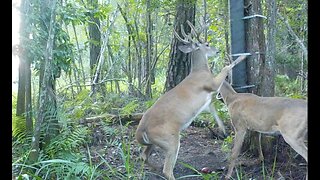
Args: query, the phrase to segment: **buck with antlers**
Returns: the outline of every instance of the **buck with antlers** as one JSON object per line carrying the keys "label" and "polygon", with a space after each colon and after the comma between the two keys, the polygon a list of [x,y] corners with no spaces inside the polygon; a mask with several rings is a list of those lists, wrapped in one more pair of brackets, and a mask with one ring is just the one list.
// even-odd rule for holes
{"label": "buck with antlers", "polygon": [[263,133],[280,133],[288,144],[307,161],[307,147],[304,143],[307,133],[307,100],[295,99],[283,97],[261,97],[251,93],[237,93],[228,82],[224,81],[218,92],[222,97],[224,103],[228,106],[228,110],[230,114],[232,124],[235,131],[235,138],[226,179],[230,178],[234,169],[236,160],[240,152],[245,136],[247,130],[257,131]]}
{"label": "buck with antlers", "polygon": [[208,65],[207,57],[212,56],[216,53],[216,49],[209,46],[209,44],[200,39],[200,31],[199,34],[188,20],[187,22],[191,29],[191,34],[186,34],[182,25],[181,28],[181,32],[184,37],[184,40],[174,31],[175,37],[185,45],[177,46],[184,53],[191,53],[191,72],[186,78],[175,87],[164,94],[145,112],[139,124],[135,135],[138,142],[146,147],[144,149],[141,156],[144,161],[151,166],[154,166],[148,161],[152,150],[156,146],[158,146],[165,151],[165,158],[163,170],[164,176],[170,180],[174,180],[173,170],[176,162],[180,145],[180,131],[188,127],[196,116],[205,109],[207,108],[211,101],[212,93],[218,89],[228,73],[230,69],[245,58],[245,56],[241,56],[231,64],[223,68],[221,72],[216,76],[214,77],[210,71]]}

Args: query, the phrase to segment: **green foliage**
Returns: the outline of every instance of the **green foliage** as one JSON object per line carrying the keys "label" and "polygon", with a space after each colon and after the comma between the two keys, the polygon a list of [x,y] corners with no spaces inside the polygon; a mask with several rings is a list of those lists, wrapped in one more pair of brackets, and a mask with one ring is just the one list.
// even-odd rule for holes
{"label": "green foliage", "polygon": [[236,177],[237,175],[237,180],[240,180],[244,179],[244,174],[242,169],[240,165],[239,167],[235,167]]}
{"label": "green foliage", "polygon": [[123,141],[123,142],[119,144],[120,153],[122,160],[124,164],[124,166],[126,173],[127,178],[129,178],[129,179],[133,177],[134,175],[133,176],[133,171],[134,165],[130,158],[130,144],[127,142]]}
{"label": "green foliage", "polygon": [[[219,116],[222,121],[227,120],[231,119],[230,118],[229,111],[228,113],[228,108],[224,103],[219,100],[214,100],[213,102],[215,107],[217,111],[218,116]],[[213,98],[215,98],[214,96]]]}
{"label": "green foliage", "polygon": [[306,94],[302,94],[300,90],[300,84],[298,80],[298,79],[293,80],[288,77],[289,76],[283,75],[277,75],[275,78],[275,96],[286,97],[301,99],[305,99],[306,98]]}
{"label": "green foliage", "polygon": [[134,100],[130,102],[124,106],[121,110],[120,114],[127,115],[129,115],[136,111],[139,105],[138,102],[138,100]]}
{"label": "green foliage", "polygon": [[286,19],[287,18],[290,25],[295,33],[300,37],[305,40],[306,44],[307,44],[308,39],[307,36],[307,27],[306,25],[308,17],[308,3],[305,3],[308,1],[295,0],[293,0],[289,3],[284,2],[286,1],[279,1],[279,11],[284,15],[286,15]]}
{"label": "green foliage", "polygon": [[92,167],[85,163],[81,162],[72,162],[71,160],[57,159],[49,159],[51,160],[46,160],[40,161],[31,165],[15,164],[14,165],[18,166],[22,166],[26,168],[30,168],[36,170],[33,172],[27,172],[18,176],[18,180],[20,178],[27,178],[32,177],[36,179],[78,179],[82,179],[79,177],[89,177],[94,175],[92,175],[93,169],[96,167]]}
{"label": "green foliage", "polygon": [[[28,60],[34,65],[34,69],[39,73],[41,66],[41,62],[44,62],[46,51],[46,42],[48,39],[48,32],[50,16],[51,11],[44,11],[40,9],[49,7],[40,7],[44,4],[38,3],[33,3],[33,11],[29,11],[25,18],[29,22],[23,33],[26,36],[32,36],[30,37],[23,37],[24,41],[23,40],[22,46],[25,51]],[[69,35],[62,27],[61,23],[56,23],[62,20],[65,15],[62,7],[58,5],[57,10],[57,15],[56,22],[54,28],[54,36],[53,59],[52,70],[55,77],[60,77],[61,70],[63,70],[69,74],[71,62],[74,58],[74,44],[70,40]]]}
{"label": "green foliage", "polygon": [[29,137],[27,137],[26,130],[26,118],[23,116],[16,116],[16,111],[17,101],[16,94],[13,94],[12,97],[12,137],[16,139],[16,143],[22,143],[26,141]]}
{"label": "green foliage", "polygon": [[60,152],[61,153],[65,152],[63,151],[72,152],[78,148],[83,144],[84,144],[88,141],[87,136],[88,136],[90,131],[89,131],[87,127],[79,126],[75,126],[77,127],[70,127],[66,129],[61,133],[53,139],[52,138],[51,142],[46,149],[46,153],[48,154],[50,158],[56,157],[61,158]]}
{"label": "green foliage", "polygon": [[84,117],[86,110],[90,108],[92,104],[92,101],[89,97],[90,90],[88,89],[84,89],[78,93],[74,99],[66,100],[64,101],[63,106],[63,107],[66,111],[67,112],[71,112],[67,114],[67,117],[76,120],[78,120]]}
{"label": "green foliage", "polygon": [[25,117],[23,117],[12,115],[12,135],[14,138],[21,139],[25,138],[26,134],[26,121]]}
{"label": "green foliage", "polygon": [[127,177],[124,175],[120,172],[119,172],[118,168],[112,167],[105,159],[105,158],[98,153],[99,157],[100,157],[102,162],[101,163],[100,162],[98,166],[105,164],[107,167],[108,168],[107,171],[103,170],[107,173],[104,173],[102,177],[105,179],[124,179]]}
{"label": "green foliage", "polygon": [[84,7],[84,5],[75,1],[71,3],[66,3],[66,5],[62,8],[58,9],[61,15],[61,19],[68,25],[68,24],[73,23],[76,25],[83,24],[86,22],[87,18],[87,14],[88,10]]}
{"label": "green foliage", "polygon": [[157,100],[159,98],[153,98],[149,100],[144,102],[146,109],[150,108]]}
{"label": "green foliage", "polygon": [[[169,56],[176,3],[181,1],[162,0],[158,1],[151,1],[152,37],[157,49],[153,49],[153,59],[159,56],[155,69],[155,82],[152,86],[153,99],[145,101],[129,95],[128,86],[128,80],[129,74],[133,79],[132,86],[138,87],[137,73],[146,67],[137,68],[140,62],[144,63],[146,52],[146,1],[125,0],[117,1],[99,2],[97,8],[90,6],[88,1],[75,0],[57,4],[53,54],[53,64],[52,69],[56,77],[62,76],[56,85],[62,82],[68,85],[67,78],[72,78],[73,83],[78,81],[81,87],[90,82],[89,67],[89,35],[86,30],[93,17],[100,19],[102,35],[108,29],[107,39],[112,51],[105,50],[103,54],[105,61],[101,73],[101,79],[122,79],[119,82],[121,94],[114,93],[114,87],[110,88],[110,82],[106,83],[106,95],[97,94],[97,101],[89,96],[90,88],[83,88],[75,87],[75,98],[70,98],[71,92],[58,94],[58,112],[52,112],[58,116],[60,130],[58,135],[51,140],[49,144],[43,144],[38,163],[28,164],[27,160],[30,150],[30,137],[25,136],[26,127],[24,117],[15,117],[16,99],[13,95],[12,104],[12,133],[14,138],[12,143],[13,157],[13,172],[18,175],[20,179],[75,179],[116,179],[141,179],[143,172],[137,172],[134,168],[135,164],[134,160],[129,158],[134,154],[130,150],[132,140],[125,134],[107,123],[102,125],[102,129],[106,138],[106,148],[118,146],[123,164],[120,168],[123,172],[110,164],[100,155],[100,162],[94,163],[88,147],[87,153],[84,148],[90,140],[91,131],[86,127],[78,125],[78,120],[88,116],[106,113],[127,115],[137,112],[143,112],[154,104],[163,93]],[[27,59],[31,62],[33,70],[40,72],[40,62],[44,62],[48,35],[48,28],[50,13],[49,9],[43,9],[41,1],[33,1],[32,10],[25,14],[24,21],[28,24],[21,36],[25,43],[21,44]],[[212,20],[208,32],[208,41],[221,52],[216,56],[208,61],[215,61],[214,72],[224,66],[227,52],[226,35],[230,38],[228,26],[229,22],[226,1],[207,0],[207,12]],[[276,55],[276,68],[280,75],[300,68],[301,62],[300,48],[293,37],[289,35],[283,23],[278,22],[276,38],[277,46],[279,50]],[[307,46],[308,42],[306,21],[307,17],[306,13],[307,7],[305,1],[294,0],[291,2],[279,1],[279,11],[285,15],[294,31],[303,41]],[[291,76],[289,72],[289,77],[282,75],[276,76],[276,95],[297,98],[306,98],[306,94],[300,92],[300,83],[298,79],[290,79]],[[226,106],[221,101],[214,101],[219,117],[223,120],[229,120],[229,114]],[[124,8],[132,31],[130,42],[127,26],[117,9],[116,2]],[[196,28],[200,28],[197,20],[203,17],[203,1],[197,1],[196,16]],[[234,136],[230,135],[224,141],[222,148],[229,153]],[[188,175],[192,177],[215,178],[215,175],[203,175],[189,165],[185,165],[195,171],[198,175]],[[45,122],[42,127],[41,144],[48,127],[49,122]],[[211,114],[202,114],[198,119],[212,119]],[[307,59],[303,58],[304,64],[303,70],[307,72]],[[33,93],[33,102],[37,102],[37,94]],[[82,72],[86,75],[86,80],[81,80]],[[76,36],[80,47],[76,49],[76,43]],[[115,19],[114,28],[109,25]],[[131,65],[128,64],[130,50]],[[74,33],[72,25],[74,25],[77,35]],[[111,59],[111,51],[113,52],[114,59]],[[94,44],[104,44],[101,42],[94,42]],[[194,3],[193,0],[183,3]],[[137,56],[139,51],[142,59]],[[82,58],[83,65],[79,65]],[[38,89],[35,85],[33,89]],[[61,100],[61,96],[65,98]]]}
{"label": "green foliage", "polygon": [[120,141],[118,137],[119,133],[120,133],[118,129],[114,128],[107,124],[106,124],[102,126],[102,129],[105,135],[106,147],[106,148],[111,147],[118,146],[120,143]]}
{"label": "green foliage", "polygon": [[[49,144],[40,152],[39,161],[33,164],[27,164],[26,160],[29,151],[25,151],[24,154],[20,154],[26,158],[17,160],[13,163],[13,167],[19,168],[20,166],[20,171],[19,175],[25,174],[33,177],[45,179],[58,179],[62,178],[73,179],[77,179],[81,176],[92,176],[92,172],[95,167],[89,165],[82,161],[87,158],[82,154],[80,154],[80,150],[82,146],[88,142],[88,137],[90,133],[87,127],[79,126],[74,126],[70,124],[66,127],[63,127],[59,134],[51,140]],[[22,145],[14,144],[16,149]]]}
{"label": "green foliage", "polygon": [[223,142],[221,149],[226,152],[230,152],[231,151],[231,147],[233,142],[233,137],[234,139],[233,135],[230,135],[226,137]]}
{"label": "green foliage", "polygon": [[71,43],[69,35],[66,31],[61,28],[63,27],[56,26],[55,45],[54,49],[53,50],[53,58],[54,56],[53,63],[53,73],[57,76],[55,77],[60,77],[61,70],[63,70],[68,74],[70,73],[71,63],[75,57],[74,58],[74,54],[75,48],[73,43]]}
{"label": "green foliage", "polygon": [[97,10],[94,10],[93,16],[96,18],[102,19],[106,19],[108,14],[112,11],[112,6],[110,4],[104,5],[106,4],[103,4],[99,5]]}

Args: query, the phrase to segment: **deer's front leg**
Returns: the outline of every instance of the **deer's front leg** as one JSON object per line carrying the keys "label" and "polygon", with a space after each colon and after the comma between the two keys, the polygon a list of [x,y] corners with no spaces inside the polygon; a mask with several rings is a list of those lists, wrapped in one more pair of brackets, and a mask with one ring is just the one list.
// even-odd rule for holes
{"label": "deer's front leg", "polygon": [[219,128],[223,131],[224,136],[226,136],[226,132],[225,127],[222,121],[219,117],[214,105],[212,101],[211,103],[208,107],[209,111],[215,119],[218,124]]}
{"label": "deer's front leg", "polygon": [[241,149],[244,139],[246,132],[246,130],[244,129],[240,129],[242,130],[235,129],[235,134],[234,145],[232,149],[232,154],[230,160],[230,164],[228,169],[228,173],[227,174],[226,179],[229,179],[231,176],[236,163],[236,160],[238,156],[240,153]]}

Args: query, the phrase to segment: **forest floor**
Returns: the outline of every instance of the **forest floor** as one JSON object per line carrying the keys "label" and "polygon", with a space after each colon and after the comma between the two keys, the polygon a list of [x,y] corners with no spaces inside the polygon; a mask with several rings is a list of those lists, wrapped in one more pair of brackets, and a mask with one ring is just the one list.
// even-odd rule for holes
{"label": "forest floor", "polygon": [[[228,162],[228,158],[233,144],[217,136],[221,132],[216,128],[195,127],[191,125],[181,133],[181,142],[177,160],[174,170],[174,174],[177,179],[223,179],[227,172]],[[130,164],[134,167],[130,171],[137,173],[144,172],[142,179],[157,180],[164,179],[161,170],[154,170],[146,165],[144,167],[139,157],[142,148],[134,139],[134,134],[137,124],[133,124],[126,126],[113,125],[110,129],[113,133],[105,134],[101,126],[94,127],[93,135],[95,140],[91,143],[90,150],[93,162],[101,162],[101,157],[98,157],[98,154],[102,154],[106,161],[113,167],[124,174],[128,173],[129,169],[125,164]],[[282,179],[291,179],[300,180],[305,179],[306,173],[306,168],[304,159],[298,155],[284,142],[283,138],[278,136],[278,147],[272,158],[267,159],[263,162],[258,161],[258,158],[245,152],[241,153],[238,159],[238,164],[233,172],[233,179],[249,180]],[[164,157],[163,151],[157,147],[151,155],[150,161],[162,168]],[[125,141],[130,145],[130,151],[126,152],[124,148],[118,145]],[[211,173],[204,176],[201,171],[205,166]],[[231,124],[225,124],[227,132],[231,133]],[[123,154],[131,157],[125,160]],[[101,168],[109,169],[102,166]],[[210,178],[204,178],[205,176]]]}

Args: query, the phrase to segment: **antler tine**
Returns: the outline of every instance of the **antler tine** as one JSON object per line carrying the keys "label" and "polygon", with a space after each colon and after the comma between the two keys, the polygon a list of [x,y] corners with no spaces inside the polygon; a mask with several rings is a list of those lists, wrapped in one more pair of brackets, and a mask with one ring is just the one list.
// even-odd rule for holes
{"label": "antler tine", "polygon": [[199,18],[199,20],[200,32],[202,32],[207,28],[206,23],[204,19]]}
{"label": "antler tine", "polygon": [[200,33],[202,32],[197,32],[195,29],[194,25],[188,20],[187,21],[187,22],[191,29],[191,33],[192,33],[196,36],[197,40],[201,43],[203,43],[203,42],[200,38]]}
{"label": "antler tine", "polygon": [[180,41],[186,44],[187,44],[190,42],[186,40],[181,38],[175,30],[173,31],[176,38]]}
{"label": "antler tine", "polygon": [[189,39],[190,36],[189,36],[185,33],[183,25],[181,23],[180,27],[182,36],[185,38]]}
{"label": "antler tine", "polygon": [[181,34],[186,38],[194,43],[196,43],[192,38],[190,34],[187,35],[184,30],[184,28],[182,24],[181,25]]}
{"label": "antler tine", "polygon": [[207,20],[203,20],[203,23],[199,26],[201,26],[201,30],[204,31],[204,30],[208,30],[208,28],[212,22],[213,20],[209,18],[205,19]]}
{"label": "antler tine", "polygon": [[[209,27],[213,20],[208,17],[206,18],[201,19],[200,17],[199,21],[200,19],[199,23],[200,25],[200,29],[201,31],[199,32],[204,32],[208,30]],[[205,39],[202,41],[204,42],[207,40]]]}

